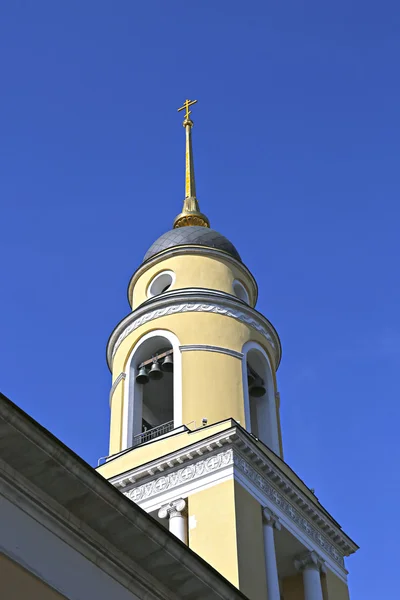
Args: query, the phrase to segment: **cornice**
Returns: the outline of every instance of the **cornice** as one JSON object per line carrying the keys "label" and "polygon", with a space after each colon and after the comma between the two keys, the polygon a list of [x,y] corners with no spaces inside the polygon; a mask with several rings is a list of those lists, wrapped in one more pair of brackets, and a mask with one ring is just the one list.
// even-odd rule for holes
{"label": "cornice", "polygon": [[78,519],[62,506],[57,503],[44,492],[28,481],[0,458],[0,480],[1,492],[4,497],[47,529],[94,564],[99,565],[102,571],[127,588],[133,587],[139,591],[151,600],[160,600],[164,598],[175,599],[174,595],[152,575],[147,574],[145,569],[112,546],[100,535],[95,532],[82,520]]}
{"label": "cornice", "polygon": [[255,306],[258,298],[258,288],[256,280],[248,268],[241,262],[237,260],[227,253],[222,250],[204,246],[184,245],[167,249],[157,254],[143,263],[133,274],[129,282],[127,292],[129,305],[131,305],[132,289],[139,277],[150,268],[167,258],[184,255],[205,255],[231,264],[244,273],[248,278],[251,284],[251,297],[253,301],[253,307]]}
{"label": "cornice", "polygon": [[[177,581],[184,581],[192,596],[212,600],[246,600],[244,595],[218,572],[147,514],[140,510],[109,484],[106,480],[79,457],[4,396],[0,393],[0,420],[3,444],[8,450],[0,459],[0,477],[3,496],[6,485],[10,491],[9,499],[17,506],[77,550],[127,588],[133,590],[149,600],[175,599],[177,594],[171,591]],[[151,557],[157,556],[157,569],[153,570]],[[123,541],[128,538],[133,542],[128,545]],[[49,469],[53,475],[49,479]],[[165,559],[166,568],[162,568]]]}
{"label": "cornice", "polygon": [[264,495],[289,518],[291,522],[329,555],[344,569],[344,557],[353,553],[359,548],[341,529],[335,521],[325,514],[324,509],[311,502],[289,477],[285,474],[237,426],[220,433],[142,466],[110,479],[111,483],[120,489],[128,497],[135,502],[140,503],[165,491],[179,486],[231,465],[249,480]]}
{"label": "cornice", "polygon": [[250,326],[263,335],[269,342],[273,350],[277,370],[281,357],[281,346],[278,334],[270,322],[260,313],[232,295],[221,292],[195,288],[187,288],[182,290],[167,292],[161,295],[149,299],[128,315],[116,326],[109,339],[107,346],[107,363],[111,370],[113,358],[121,342],[133,331],[145,323],[170,314],[193,312],[205,312],[217,314],[235,319]]}

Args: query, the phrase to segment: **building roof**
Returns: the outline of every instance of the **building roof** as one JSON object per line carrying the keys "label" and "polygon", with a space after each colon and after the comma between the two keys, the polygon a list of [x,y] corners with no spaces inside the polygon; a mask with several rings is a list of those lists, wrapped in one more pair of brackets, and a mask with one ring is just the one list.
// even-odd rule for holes
{"label": "building roof", "polygon": [[[148,598],[180,598],[190,600],[247,600],[245,596],[208,564],[101,476],[90,466],[50,433],[0,393],[0,484],[3,473],[7,471],[8,481],[13,479],[12,472],[20,480],[24,481],[24,489],[31,500],[39,493],[41,510],[59,513],[59,519],[79,537],[86,536],[93,550],[98,552],[99,564],[118,565]],[[159,595],[164,588],[168,593]]]}
{"label": "building roof", "polygon": [[189,245],[204,246],[224,251],[237,260],[241,262],[241,257],[233,244],[223,235],[212,229],[200,226],[186,226],[173,229],[163,234],[154,242],[145,255],[144,261],[165,250],[177,246]]}

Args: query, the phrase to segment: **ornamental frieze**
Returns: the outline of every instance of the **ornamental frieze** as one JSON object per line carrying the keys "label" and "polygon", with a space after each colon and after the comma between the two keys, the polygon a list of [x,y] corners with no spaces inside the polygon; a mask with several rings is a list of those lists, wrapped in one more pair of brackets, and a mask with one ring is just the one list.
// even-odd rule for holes
{"label": "ornamental frieze", "polygon": [[289,518],[292,522],[331,557],[339,565],[344,569],[344,558],[320,531],[303,516],[300,511],[295,508],[267,479],[256,470],[240,455],[232,449],[229,449],[176,470],[133,488],[123,493],[130,499],[139,504],[168,490],[175,488],[222,469],[232,464],[237,468],[254,484],[261,490],[263,494]]}
{"label": "ornamental frieze", "polygon": [[124,493],[128,498],[137,503],[141,502],[165,491],[181,485],[210,473],[214,472],[220,469],[233,464],[233,449],[228,450],[217,454],[184,467],[174,472],[161,476],[154,480],[134,488]]}

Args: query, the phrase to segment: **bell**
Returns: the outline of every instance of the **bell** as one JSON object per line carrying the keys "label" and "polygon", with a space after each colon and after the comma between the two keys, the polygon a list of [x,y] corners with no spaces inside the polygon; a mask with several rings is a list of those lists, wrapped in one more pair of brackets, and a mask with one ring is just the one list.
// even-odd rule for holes
{"label": "bell", "polygon": [[247,374],[248,386],[251,387],[255,381],[256,379],[254,375],[253,375],[249,369],[248,368]]}
{"label": "bell", "polygon": [[147,371],[145,367],[141,367],[136,377],[136,382],[140,384],[144,384],[148,383],[149,379],[149,377]]}
{"label": "bell", "polygon": [[165,357],[163,362],[161,366],[162,371],[167,372],[173,372],[173,358],[172,354],[170,354]]}
{"label": "bell", "polygon": [[155,380],[159,380],[162,378],[163,374],[160,368],[158,361],[154,361],[149,372],[149,375],[150,379]]}
{"label": "bell", "polygon": [[261,378],[257,378],[253,384],[250,388],[250,395],[257,398],[264,396],[266,392],[266,388],[265,388],[263,380]]}

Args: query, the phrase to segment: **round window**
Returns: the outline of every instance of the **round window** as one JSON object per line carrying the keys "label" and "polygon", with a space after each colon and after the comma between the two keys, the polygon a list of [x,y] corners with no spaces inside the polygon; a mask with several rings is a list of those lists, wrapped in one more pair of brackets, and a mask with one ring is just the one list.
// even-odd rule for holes
{"label": "round window", "polygon": [[249,296],[247,291],[245,287],[240,281],[236,280],[233,283],[233,290],[235,295],[241,300],[249,304]]}
{"label": "round window", "polygon": [[148,297],[153,297],[163,293],[169,289],[174,282],[175,278],[175,274],[171,271],[164,271],[155,276],[148,286],[148,291],[147,293]]}

